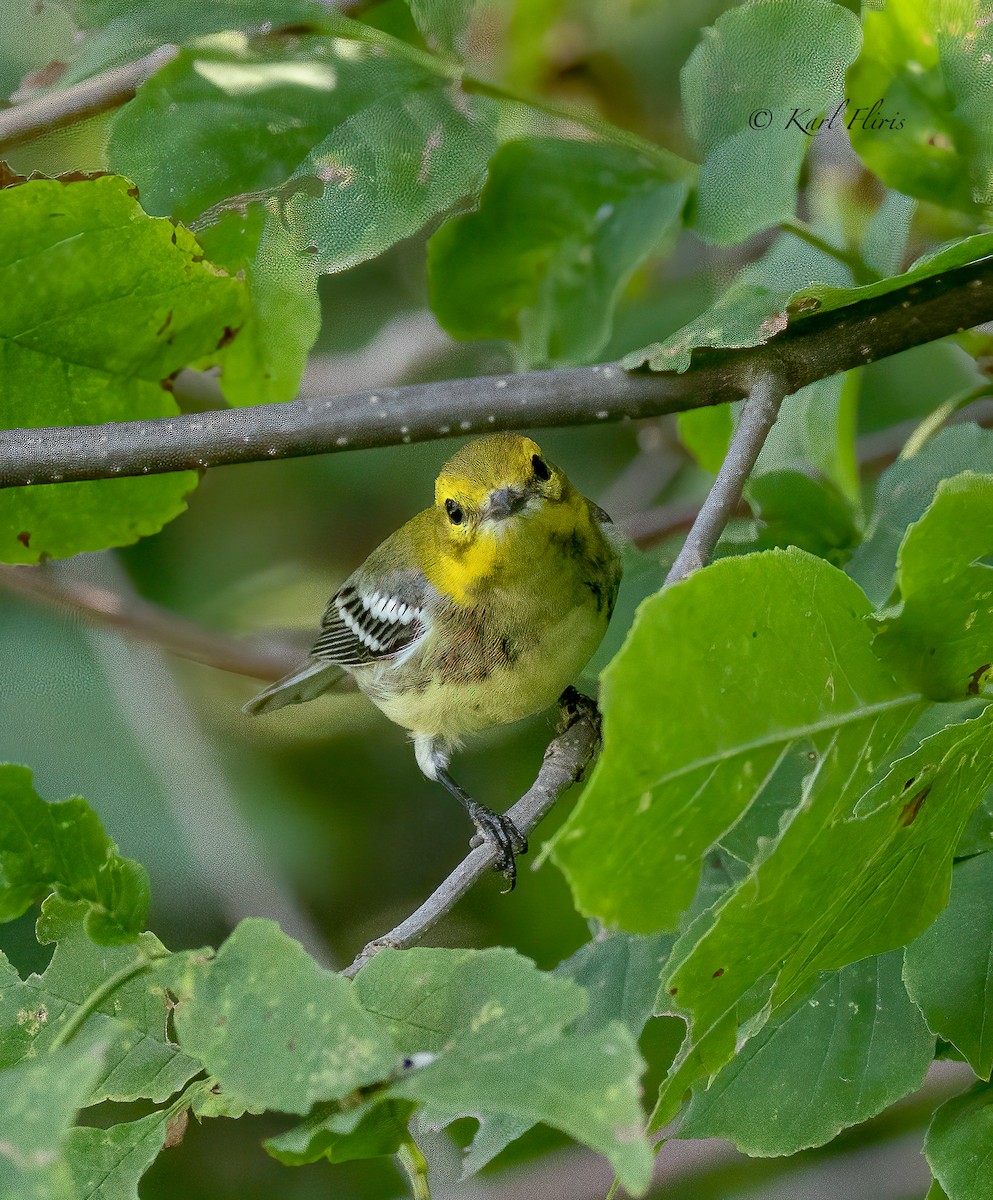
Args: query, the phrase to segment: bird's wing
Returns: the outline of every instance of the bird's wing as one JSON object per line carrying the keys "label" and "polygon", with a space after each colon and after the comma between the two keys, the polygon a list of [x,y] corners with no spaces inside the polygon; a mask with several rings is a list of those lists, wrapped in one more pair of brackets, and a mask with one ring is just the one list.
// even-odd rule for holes
{"label": "bird's wing", "polygon": [[422,575],[412,572],[399,573],[372,581],[361,578],[349,580],[330,601],[322,619],[322,631],[311,652],[313,658],[347,667],[362,666],[393,659],[411,649],[427,632],[429,625],[427,612],[428,586]]}

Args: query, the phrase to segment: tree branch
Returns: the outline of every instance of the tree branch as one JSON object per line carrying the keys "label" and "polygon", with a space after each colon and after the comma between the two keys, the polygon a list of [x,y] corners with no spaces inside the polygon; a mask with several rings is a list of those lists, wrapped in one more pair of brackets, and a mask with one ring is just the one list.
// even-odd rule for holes
{"label": "tree branch", "polygon": [[815,381],[993,319],[993,258],[987,258],[843,308],[802,318],[758,348],[695,351],[690,369],[683,373],[632,374],[615,364],[441,382],[308,400],[105,425],[10,430],[0,441],[0,488],[197,469],[225,464],[384,446],[505,429],[548,427],[651,417],[745,398],[753,379],[770,370],[781,377],[788,394]]}
{"label": "tree branch", "polygon": [[137,61],[116,67],[60,90],[55,90],[0,110],[0,153],[48,132],[80,121],[123,104],[132,98],[141,84],[178,54],[178,46],[164,45]]}
{"label": "tree branch", "polygon": [[665,580],[665,586],[678,582],[708,563],[722,533],[741,502],[744,487],[777,416],[786,392],[784,383],[777,375],[770,373],[758,377],[743,408],[726,456],[715,480],[689,531],[682,547]]}
{"label": "tree branch", "polygon": [[[582,703],[565,716],[569,723],[549,744],[538,776],[528,792],[509,809],[507,814],[526,837],[547,814],[564,791],[581,779],[598,752],[600,744],[600,727],[599,714],[594,703],[582,696]],[[496,863],[497,853],[491,844],[485,843],[474,848],[432,895],[413,913],[390,931],[368,943],[343,974],[351,978],[382,948],[404,949],[418,942]]]}
{"label": "tree branch", "polygon": [[72,582],[58,577],[43,566],[0,566],[0,588],[58,610],[68,612],[94,626],[109,628],[177,655],[225,671],[258,679],[274,680],[297,666],[308,648],[271,637],[265,640],[243,639],[207,629],[177,614],[134,595],[126,595],[85,582]]}

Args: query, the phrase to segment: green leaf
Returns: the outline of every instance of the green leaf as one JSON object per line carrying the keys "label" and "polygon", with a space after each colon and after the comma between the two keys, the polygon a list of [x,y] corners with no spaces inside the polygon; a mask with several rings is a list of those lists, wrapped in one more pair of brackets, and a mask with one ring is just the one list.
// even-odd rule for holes
{"label": "green leaf", "polygon": [[[554,976],[573,980],[585,989],[589,999],[588,1008],[569,1026],[573,1035],[594,1033],[619,1020],[637,1039],[651,1015],[658,987],[660,971],[674,940],[671,935],[639,936],[601,929],[594,938],[556,968]],[[462,1178],[467,1178],[479,1171],[509,1144],[524,1134],[534,1124],[529,1119],[489,1115],[481,1118],[479,1128],[463,1159]]]}
{"label": "green leaf", "polygon": [[638,1101],[638,1082],[643,1066],[630,1032],[616,1021],[588,1035],[564,1031],[586,1008],[586,994],[573,981],[538,972],[531,962],[507,950],[467,951],[417,949],[400,952],[383,950],[357,976],[356,983],[363,1005],[387,1024],[400,1050],[412,1064],[389,1088],[387,1095],[417,1101],[425,1106],[424,1120],[443,1123],[463,1115],[496,1116],[529,1123],[546,1122],[608,1157],[624,1186],[639,1195],[648,1185],[653,1157],[643,1134],[643,1118]]}
{"label": "green leaf", "polygon": [[989,1079],[993,1065],[993,889],[993,855],[986,853],[955,864],[949,905],[935,923],[906,948],[904,975],[908,990],[934,1032],[955,1045],[980,1077]]}
{"label": "green leaf", "polygon": [[78,1200],[63,1150],[77,1111],[85,1102],[102,1067],[100,1047],[77,1040],[55,1054],[48,1054],[0,1071],[0,1195],[8,1200]]}
{"label": "green leaf", "polygon": [[483,97],[455,96],[450,82],[430,76],[397,82],[400,72],[384,56],[378,98],[356,109],[309,153],[290,180],[302,186],[283,206],[283,216],[297,252],[310,255],[316,268],[324,272],[339,272],[382,253],[396,242],[417,232],[429,221],[479,189],[496,143],[494,132],[497,105]]}
{"label": "green leaf", "polygon": [[925,1139],[924,1153],[936,1179],[948,1200],[991,1200],[993,1196],[993,1180],[989,1168],[990,1159],[993,1154],[993,1086],[978,1085],[969,1091],[942,1104],[936,1111]]}
{"label": "green leaf", "polygon": [[895,191],[887,191],[882,202],[867,225],[862,239],[861,254],[864,262],[881,278],[899,273],[906,251],[910,228],[917,206],[916,201]]}
{"label": "green leaf", "polygon": [[696,230],[706,239],[726,246],[795,216],[798,173],[812,138],[803,130],[844,93],[844,73],[858,52],[861,40],[859,22],[845,7],[822,0],[757,0],[723,13],[711,28],[703,30],[703,39],[684,66],[681,76],[683,107],[689,132],[706,158],[700,174],[695,217]]}
{"label": "green leaf", "polygon": [[67,0],[78,24],[90,32],[73,54],[62,85],[71,84],[114,65],[134,60],[164,44],[177,45],[224,31],[244,30],[256,34],[271,33],[282,28],[324,24],[328,10],[317,0],[213,0],[200,4],[155,4],[142,0]]}
{"label": "green leaf", "polygon": [[296,395],[307,359],[320,331],[321,309],[317,291],[317,273],[309,259],[294,252],[285,229],[278,221],[264,221],[264,213],[256,207],[247,214],[226,213],[220,225],[206,230],[201,239],[211,259],[230,271],[245,271],[250,308],[238,336],[198,365],[221,367],[221,389],[229,403],[241,405],[288,401]]}
{"label": "green leaf", "polygon": [[858,505],[860,494],[859,475],[855,447],[858,400],[858,373],[849,373],[814,382],[786,399],[756,463],[755,474],[761,475],[771,471],[811,469],[829,482],[852,505]]}
{"label": "green leaf", "polygon": [[107,837],[95,812],[80,798],[47,804],[33,789],[28,768],[0,763],[0,920],[11,921],[53,889],[65,899],[86,902],[85,929],[95,942],[110,945],[135,940],[144,928],[149,901],[149,880],[143,866],[119,855],[116,845]]}
{"label": "green leaf", "polygon": [[993,778],[993,710],[987,709],[978,719],[947,727],[925,740],[913,753],[895,762],[885,776],[868,790],[853,810],[852,799],[862,788],[845,786],[856,772],[847,753],[840,756],[845,775],[837,791],[812,788],[775,840],[766,842],[749,876],[687,930],[672,952],[670,973],[660,994],[667,1011],[676,1009],[690,1020],[690,1033],[663,1088],[652,1124],[663,1125],[676,1112],[686,1087],[723,1066],[747,1037],[756,1035],[773,1012],[809,992],[821,971],[838,969],[860,959],[902,946],[931,923],[947,902],[953,853],[969,816]]}
{"label": "green leaf", "polygon": [[760,525],[753,542],[755,549],[794,546],[825,558],[837,565],[861,538],[850,506],[843,495],[826,479],[813,477],[798,470],[782,470],[764,473],[752,478],[748,486],[749,499]]}
{"label": "green leaf", "polygon": [[[148,219],[137,204],[127,179],[103,177],[67,183],[43,179],[0,190],[0,292],[5,298],[0,314],[0,424],[6,428],[101,422],[167,416],[179,411],[160,381],[207,352],[242,319],[243,286],[203,263],[193,236],[165,221]],[[0,497],[0,560],[24,563],[132,542],[156,531],[185,508],[185,496],[197,482],[194,472],[180,472],[152,477],[6,489]]]}
{"label": "green leaf", "polygon": [[410,1101],[392,1100],[381,1102],[371,1099],[356,1110],[342,1110],[337,1106],[321,1106],[308,1118],[282,1135],[267,1140],[263,1145],[270,1154],[285,1165],[292,1166],[305,1165],[323,1158],[334,1163],[394,1154],[409,1137],[408,1122],[417,1105]]}
{"label": "green leaf", "polygon": [[629,149],[609,144],[537,138],[506,143],[494,156],[477,211],[451,220],[434,235],[428,249],[432,309],[445,329],[457,338],[506,338],[519,343],[524,360],[532,365],[590,362],[610,337],[614,304],[622,285],[678,221],[686,193],[686,182],[666,176],[651,160]]}
{"label": "green leaf", "polygon": [[744,269],[709,309],[663,340],[627,354],[622,361],[624,368],[634,369],[647,364],[654,371],[669,370],[684,371],[689,367],[693,350],[702,347],[745,347],[763,344],[788,325],[787,307],[792,295],[816,282],[844,287],[851,279],[848,269],[835,259],[789,232],[779,236],[764,256]]}
{"label": "green leaf", "polygon": [[677,427],[680,440],[700,466],[714,475],[718,473],[726,455],[735,429],[735,405],[726,403],[689,410],[678,414]]}
{"label": "green leaf", "polygon": [[[891,0],[883,9],[863,12],[864,49],[848,75],[848,95],[865,98],[862,111],[856,115],[854,100],[846,113],[851,144],[872,171],[890,187],[945,207],[953,206],[971,213],[993,200],[993,137],[990,133],[989,112],[993,94],[988,65],[993,48],[993,34],[977,0]],[[883,98],[867,112],[870,99]]]}
{"label": "green leaf", "polygon": [[18,89],[23,77],[55,60],[64,60],[72,44],[73,30],[71,22],[63,8],[56,4],[40,5],[34,0],[5,0],[0,28],[0,99],[5,100]]}
{"label": "green leaf", "polygon": [[318,966],[297,942],[283,934],[275,923],[256,919],[243,920],[210,961],[194,964],[176,988],[183,999],[175,1014],[177,1035],[185,1052],[200,1059],[226,1092],[250,1107],[306,1114],[316,1102],[339,1099],[357,1088],[388,1077],[396,1066],[398,1057],[380,1023],[360,1008],[351,982]]}
{"label": "green leaf", "polygon": [[800,319],[815,312],[828,312],[861,300],[876,298],[914,283],[981,259],[993,254],[993,234],[983,233],[953,241],[920,257],[905,271],[868,284],[849,287],[841,287],[819,284],[805,288],[791,297],[788,316],[792,319]]}
{"label": "green leaf", "polygon": [[864,540],[845,569],[860,585],[877,607],[885,606],[892,594],[899,550],[909,525],[918,520],[929,506],[941,481],[963,471],[989,471],[993,463],[993,433],[973,424],[961,424],[944,429],[911,458],[899,460],[884,472],[877,487],[873,511]]}
{"label": "green leaf", "polygon": [[980,677],[993,663],[993,568],[979,561],[993,553],[993,476],[967,473],[942,481],[928,510],[907,531],[899,550],[897,576],[901,603],[878,618],[877,651],[935,700],[957,700],[978,692]]}
{"label": "green leaf", "polygon": [[[218,37],[185,49],[140,88],[134,100],[117,111],[109,128],[108,159],[114,168],[136,181],[147,211],[209,228],[226,212],[238,213],[260,208],[285,219],[284,207],[300,189],[322,190],[316,176],[287,183],[313,148],[348,119],[373,104],[387,87],[415,87],[424,75],[407,64],[373,54],[369,47],[324,36],[303,36],[291,40]],[[250,260],[255,246],[241,258]]]}
{"label": "green leaf", "polygon": [[[150,956],[163,953],[161,944],[151,933],[143,933],[135,944],[111,947],[94,945],[84,930],[87,906],[51,897],[44,903],[37,933],[41,944],[56,943],[50,966],[40,975],[32,974],[22,981],[12,966],[0,954],[0,1068],[45,1055],[54,1039],[107,979]],[[139,974],[124,983],[98,1005],[76,1035],[104,1044],[103,1066],[87,1104],[104,1100],[129,1101],[145,1097],[157,1102],[165,1101],[202,1068],[200,1063],[179,1051],[168,1035],[169,1001],[162,986],[149,974]]]}
{"label": "green leaf", "polygon": [[478,0],[408,0],[413,19],[429,47],[452,57],[460,57],[463,53],[466,30]]}
{"label": "green leaf", "polygon": [[656,342],[623,356],[622,365],[629,370],[647,365],[651,370],[687,370],[692,350],[699,347],[745,347],[763,344],[776,334],[799,323],[812,314],[826,312],[863,300],[876,297],[993,254],[993,234],[980,234],[955,241],[937,251],[922,256],[908,270],[870,284],[850,287],[848,270],[835,259],[790,234],[782,234],[763,258],[745,269],[710,309],[662,342]]}
{"label": "green leaf", "polygon": [[75,1187],[76,1200],[138,1200],[138,1182],[162,1150],[167,1131],[167,1114],[162,1110],[138,1120],[115,1125],[108,1128],[76,1128],[71,1130],[65,1146],[65,1154]]}
{"label": "green leaf", "polygon": [[361,41],[327,36],[303,36],[290,39],[218,38],[186,50],[141,88],[135,101],[120,110],[112,125],[108,155],[115,167],[135,179],[150,210],[195,223],[210,254],[231,271],[246,270],[251,311],[238,338],[205,361],[220,363],[225,397],[238,404],[287,400],[295,394],[307,355],[316,338],[321,316],[316,290],[319,273],[339,271],[379,254],[476,190],[496,144],[492,129],[497,108],[490,100],[455,95],[448,80]]}
{"label": "green leaf", "polygon": [[581,911],[632,931],[675,929],[697,886],[702,855],[746,813],[772,782],[770,772],[788,762],[800,773],[785,806],[791,807],[821,795],[836,796],[883,762],[919,709],[919,696],[896,683],[872,652],[866,598],[838,569],[793,549],[722,560],[644,602],[624,647],[603,676],[604,749],[590,784],[554,842],[554,858],[566,873]]}
{"label": "green leaf", "polygon": [[826,974],[811,994],[782,1007],[724,1068],[706,1090],[696,1090],[679,1130],[680,1138],[723,1137],[751,1156],[783,1155],[826,1143],[843,1129],[871,1117],[921,1085],[934,1054],[934,1039],[901,982],[902,952],[898,950],[882,956],[871,957]]}

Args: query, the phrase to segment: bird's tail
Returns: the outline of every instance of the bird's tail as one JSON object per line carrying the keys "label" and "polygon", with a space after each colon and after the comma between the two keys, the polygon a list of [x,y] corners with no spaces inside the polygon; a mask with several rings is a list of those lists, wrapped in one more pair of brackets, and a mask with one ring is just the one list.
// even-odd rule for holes
{"label": "bird's tail", "polygon": [[268,712],[292,704],[306,702],[331,689],[348,674],[338,665],[311,659],[301,667],[275,682],[244,705],[242,711],[252,715]]}

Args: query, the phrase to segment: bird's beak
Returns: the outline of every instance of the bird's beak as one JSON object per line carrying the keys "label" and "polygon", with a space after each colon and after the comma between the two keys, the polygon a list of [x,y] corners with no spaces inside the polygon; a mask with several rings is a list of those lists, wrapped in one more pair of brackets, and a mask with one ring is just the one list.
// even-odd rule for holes
{"label": "bird's beak", "polygon": [[484,510],[484,517],[497,521],[502,521],[518,513],[526,506],[528,498],[526,492],[510,487],[503,487],[495,490],[489,494]]}

